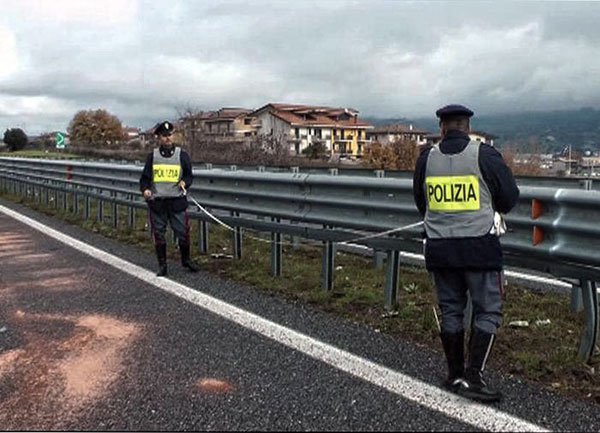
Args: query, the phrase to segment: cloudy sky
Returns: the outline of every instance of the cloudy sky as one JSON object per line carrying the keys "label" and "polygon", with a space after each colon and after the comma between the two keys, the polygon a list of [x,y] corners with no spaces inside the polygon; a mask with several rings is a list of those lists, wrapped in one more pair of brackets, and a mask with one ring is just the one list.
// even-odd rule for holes
{"label": "cloudy sky", "polygon": [[0,0],[0,130],[19,126],[31,135],[52,130],[64,130],[77,110],[104,108],[121,119],[125,125],[147,128],[163,118],[173,119],[186,108],[207,110],[227,106],[256,108],[268,102],[281,102],[353,107],[366,116],[415,118],[432,115],[439,106],[456,101],[471,106],[479,115],[525,110],[600,107],[600,2],[565,2],[353,1],[320,0],[272,1],[114,0]]}

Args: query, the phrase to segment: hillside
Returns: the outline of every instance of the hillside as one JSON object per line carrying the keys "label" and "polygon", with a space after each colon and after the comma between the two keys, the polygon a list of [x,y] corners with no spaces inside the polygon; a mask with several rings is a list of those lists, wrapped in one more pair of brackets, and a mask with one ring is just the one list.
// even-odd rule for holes
{"label": "hillside", "polygon": [[[562,150],[566,146],[571,144],[574,150],[600,150],[600,110],[592,108],[584,108],[577,110],[562,110],[543,112],[526,112],[496,115],[486,115],[474,117],[472,125],[473,129],[487,132],[499,136],[495,144],[499,147],[514,145],[525,147],[534,140],[540,143],[541,150],[549,152]],[[437,133],[438,129],[437,119],[433,116],[429,118],[422,118],[408,119],[404,118],[392,119],[365,117],[365,119],[377,126],[393,123],[412,123],[416,127],[427,130],[431,133]]]}

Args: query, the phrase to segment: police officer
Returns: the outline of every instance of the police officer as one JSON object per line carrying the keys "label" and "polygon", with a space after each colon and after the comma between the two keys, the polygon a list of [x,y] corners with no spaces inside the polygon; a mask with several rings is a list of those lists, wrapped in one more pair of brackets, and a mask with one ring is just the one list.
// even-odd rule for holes
{"label": "police officer", "polygon": [[187,210],[188,204],[185,192],[192,185],[192,168],[190,158],[186,152],[172,143],[173,124],[165,121],[157,125],[154,132],[158,137],[159,147],[148,155],[140,180],[140,188],[144,198],[148,204],[150,225],[154,240],[159,267],[157,276],[167,276],[167,259],[165,234],[168,222],[177,235],[181,256],[182,265],[192,272],[197,272],[199,268],[190,260],[190,231],[189,218]]}
{"label": "police officer", "polygon": [[[436,287],[438,302],[442,315],[441,338],[448,365],[448,377],[443,385],[451,391],[472,399],[487,402],[494,402],[501,399],[501,394],[487,385],[483,379],[483,374],[502,316],[503,281],[502,276],[503,256],[494,221],[495,212],[508,213],[515,205],[520,194],[512,173],[494,147],[469,139],[471,110],[461,105],[448,105],[436,111],[441,131],[441,142],[422,151],[416,163],[413,182],[415,204],[423,216],[426,235],[425,246],[426,267],[432,274]],[[464,311],[467,304],[467,291],[472,298],[473,319],[468,346],[469,351],[466,369],[464,362]]]}

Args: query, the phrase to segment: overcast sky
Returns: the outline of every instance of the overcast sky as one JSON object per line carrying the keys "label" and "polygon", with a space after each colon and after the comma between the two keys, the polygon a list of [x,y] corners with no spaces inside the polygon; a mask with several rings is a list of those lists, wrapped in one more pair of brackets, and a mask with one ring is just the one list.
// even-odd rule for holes
{"label": "overcast sky", "polygon": [[128,125],[146,128],[163,119],[175,119],[185,107],[208,110],[228,106],[256,108],[270,102],[280,102],[352,107],[365,116],[414,118],[432,115],[439,106],[455,102],[469,105],[477,114],[600,106],[600,2],[589,2],[327,1],[285,1],[101,0],[0,0],[0,128],[21,127],[30,135],[52,130],[64,130],[77,110],[104,108]]}

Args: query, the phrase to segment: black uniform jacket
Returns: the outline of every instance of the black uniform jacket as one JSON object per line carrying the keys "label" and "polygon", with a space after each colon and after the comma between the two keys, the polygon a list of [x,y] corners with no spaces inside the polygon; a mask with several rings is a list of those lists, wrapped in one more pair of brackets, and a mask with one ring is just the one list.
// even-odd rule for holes
{"label": "black uniform jacket", "polygon": [[[148,203],[151,208],[157,212],[165,211],[178,212],[184,211],[188,205],[186,196],[179,196],[181,197],[157,199],[150,200]],[[140,189],[142,192],[147,189],[151,189],[153,176],[153,152],[148,155],[140,180]],[[192,167],[189,155],[182,149],[180,155],[182,170],[182,179],[185,183],[185,188],[188,189],[192,184]],[[163,156],[168,157],[167,151],[161,146],[159,150]],[[174,145],[171,151],[174,151]]]}
{"label": "black uniform jacket", "polygon": [[[426,265],[429,270],[439,269],[458,268],[473,270],[501,270],[503,265],[503,257],[499,238],[495,235],[487,234],[481,237],[444,239],[427,239],[425,251]],[[482,175],[490,191],[494,210],[501,213],[507,213],[516,205],[519,195],[519,191],[511,171],[507,166],[499,152],[483,142],[480,146],[479,159],[479,164]],[[420,155],[416,164],[413,181],[414,200],[422,216],[426,213],[426,200],[424,186],[427,158],[431,148],[426,148]],[[459,131],[449,131],[438,147],[443,154],[455,154],[461,152],[469,142],[468,135]]]}

